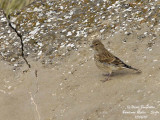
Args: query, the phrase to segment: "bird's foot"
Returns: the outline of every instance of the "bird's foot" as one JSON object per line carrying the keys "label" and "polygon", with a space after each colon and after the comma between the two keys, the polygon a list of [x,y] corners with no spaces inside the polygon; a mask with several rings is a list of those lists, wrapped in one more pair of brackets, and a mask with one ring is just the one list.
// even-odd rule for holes
{"label": "bird's foot", "polygon": [[138,69],[136,71],[137,75],[138,74],[142,73],[142,71]]}
{"label": "bird's foot", "polygon": [[105,82],[112,79],[110,77],[111,74],[106,74],[108,75],[104,75],[108,77],[104,80],[100,80],[103,82]]}
{"label": "bird's foot", "polygon": [[106,74],[101,74],[104,76],[110,76],[110,74],[108,73]]}

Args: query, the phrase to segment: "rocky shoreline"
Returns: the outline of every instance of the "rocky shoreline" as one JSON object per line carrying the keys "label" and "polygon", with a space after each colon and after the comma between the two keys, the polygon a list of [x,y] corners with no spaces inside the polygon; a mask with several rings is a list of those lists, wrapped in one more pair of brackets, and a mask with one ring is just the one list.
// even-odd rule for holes
{"label": "rocky shoreline", "polygon": [[[56,59],[60,57],[62,58],[69,54],[71,50],[76,50],[80,48],[82,43],[84,42],[88,44],[90,43],[91,36],[94,36],[100,39],[104,40],[117,34],[118,32],[123,33],[127,36],[137,31],[137,36],[140,41],[144,41],[142,40],[147,37],[151,38],[148,42],[148,47],[151,47],[155,42],[159,36],[159,21],[160,17],[159,15],[160,5],[159,1],[153,0],[149,2],[137,1],[129,1],[124,0],[122,1],[114,0],[108,1],[104,0],[100,1],[69,1],[71,2],[65,1],[49,0],[45,1],[37,0],[19,11],[14,12],[9,15],[9,20],[7,21],[6,17],[4,15],[2,9],[1,12],[1,57],[5,60],[11,63],[19,60],[20,56],[21,56],[23,51],[25,57],[33,58],[33,60],[40,60],[44,64],[53,64]],[[145,26],[148,29],[144,33],[138,34]],[[23,47],[22,49],[21,38],[22,39]],[[9,21],[12,28],[8,24],[8,22]],[[121,42],[127,42],[125,39]],[[13,30],[15,29],[17,33]],[[20,34],[20,36],[16,34]]]}

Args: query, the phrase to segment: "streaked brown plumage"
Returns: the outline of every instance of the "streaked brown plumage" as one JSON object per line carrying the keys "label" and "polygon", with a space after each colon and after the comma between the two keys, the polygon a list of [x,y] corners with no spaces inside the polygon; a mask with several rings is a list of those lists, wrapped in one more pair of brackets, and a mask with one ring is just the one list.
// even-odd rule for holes
{"label": "streaked brown plumage", "polygon": [[94,59],[96,64],[98,68],[108,73],[108,78],[105,80],[108,80],[112,72],[113,71],[120,70],[126,68],[134,70],[138,72],[139,74],[141,71],[126,64],[117,57],[115,56],[106,49],[105,48],[103,44],[102,44],[100,40],[93,40],[91,47],[93,48],[94,52]]}

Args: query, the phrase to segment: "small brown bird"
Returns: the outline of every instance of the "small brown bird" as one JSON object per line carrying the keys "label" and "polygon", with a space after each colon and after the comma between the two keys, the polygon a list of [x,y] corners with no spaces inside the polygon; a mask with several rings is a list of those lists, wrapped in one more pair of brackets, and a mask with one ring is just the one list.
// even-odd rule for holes
{"label": "small brown bird", "polygon": [[104,82],[108,80],[109,80],[110,74],[111,76],[112,71],[120,70],[126,68],[134,70],[139,73],[141,72],[141,71],[126,64],[117,57],[115,56],[107,50],[101,42],[100,40],[93,40],[91,47],[92,49],[93,47],[94,53],[94,59],[97,67],[102,70],[102,71],[107,72],[107,76],[108,76],[106,80]]}

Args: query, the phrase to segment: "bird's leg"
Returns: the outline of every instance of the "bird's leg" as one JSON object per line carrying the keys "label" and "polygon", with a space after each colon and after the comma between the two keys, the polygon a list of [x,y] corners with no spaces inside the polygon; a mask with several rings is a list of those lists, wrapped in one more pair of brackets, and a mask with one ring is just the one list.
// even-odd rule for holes
{"label": "bird's leg", "polygon": [[101,74],[104,76],[109,76],[110,73],[106,73],[108,74]]}
{"label": "bird's leg", "polygon": [[108,77],[104,80],[100,80],[103,82],[107,82],[106,81],[110,80],[111,73],[107,73],[109,74],[104,75]]}

